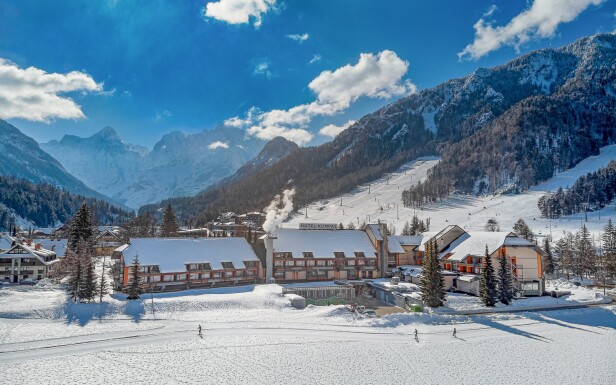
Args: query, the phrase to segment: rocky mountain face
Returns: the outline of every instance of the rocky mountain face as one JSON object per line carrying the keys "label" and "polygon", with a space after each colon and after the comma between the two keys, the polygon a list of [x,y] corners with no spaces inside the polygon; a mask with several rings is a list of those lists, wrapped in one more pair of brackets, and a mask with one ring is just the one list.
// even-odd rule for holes
{"label": "rocky mountain face", "polygon": [[110,203],[111,199],[90,188],[67,171],[57,160],[41,149],[36,141],[24,134],[14,126],[0,119],[0,175],[11,176],[27,180],[34,183],[46,183],[66,190],[72,193],[105,200]]}
{"label": "rocky mountain face", "polygon": [[212,184],[232,174],[242,165],[257,154],[263,143],[259,140],[246,137],[244,132],[234,128],[224,127],[189,135],[179,132],[173,132],[162,137],[150,152],[145,148],[124,143],[112,128],[108,127],[88,138],[82,138],[67,135],[61,140],[42,144],[43,148],[60,161],[68,171],[81,179],[89,186],[132,208],[173,197],[194,195]]}
{"label": "rocky mountain face", "polygon": [[299,148],[297,144],[282,137],[276,137],[267,143],[255,158],[252,159],[239,168],[231,177],[225,179],[224,183],[227,183],[245,178],[255,174],[260,171],[272,166],[279,161],[287,156],[291,153]]}
{"label": "rocky mountain face", "polygon": [[488,69],[480,68],[464,78],[450,80],[435,87],[401,99],[361,119],[330,142],[317,147],[301,148],[270,167],[216,188],[211,188],[193,198],[168,201],[185,213],[200,211],[243,211],[264,208],[275,194],[290,185],[297,186],[296,204],[300,205],[349,191],[359,184],[370,181],[408,161],[423,155],[438,155],[443,160],[430,174],[428,187],[441,197],[452,192],[481,193],[510,187],[525,188],[550,177],[555,172],[569,168],[616,139],[616,35],[604,34],[581,39],[565,47],[534,51],[500,66]]}

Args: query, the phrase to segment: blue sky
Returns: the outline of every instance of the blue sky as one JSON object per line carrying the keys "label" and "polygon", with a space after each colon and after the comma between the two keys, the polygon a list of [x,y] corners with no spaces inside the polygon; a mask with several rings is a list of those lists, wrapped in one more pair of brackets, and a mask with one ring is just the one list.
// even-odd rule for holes
{"label": "blue sky", "polygon": [[[303,144],[315,144],[330,138],[318,132],[327,125],[335,134],[347,123],[403,95],[435,85],[450,78],[464,76],[478,67],[495,66],[533,49],[567,44],[583,36],[616,30],[616,0],[512,0],[508,1],[458,0],[428,1],[390,0],[156,0],[110,0],[104,1],[60,0],[3,0],[0,4],[0,115],[39,141],[61,138],[65,133],[87,136],[110,124],[126,141],[151,147],[163,134],[175,130],[194,133],[227,122],[265,139],[279,132]],[[269,113],[280,109],[284,116]],[[362,85],[363,78],[375,80]],[[518,16],[518,24],[509,23]]]}

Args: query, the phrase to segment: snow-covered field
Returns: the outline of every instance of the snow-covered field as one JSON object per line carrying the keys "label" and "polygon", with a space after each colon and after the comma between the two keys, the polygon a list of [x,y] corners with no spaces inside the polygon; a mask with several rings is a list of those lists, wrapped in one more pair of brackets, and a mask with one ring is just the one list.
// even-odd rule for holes
{"label": "snow-covered field", "polygon": [[[616,358],[616,306],[528,313],[474,316],[402,313],[375,319],[362,318],[339,306],[293,309],[277,284],[154,295],[154,316],[149,295],[138,301],[127,302],[120,296],[106,296],[103,304],[69,305],[59,287],[0,288],[0,382],[26,384],[105,384],[112,383],[157,384],[364,384],[401,383],[454,384],[564,383],[605,384],[613,382],[613,363]],[[203,326],[203,338],[198,337],[196,329],[199,324]],[[418,332],[418,341],[412,337],[416,328]],[[454,326],[457,330],[457,339],[452,336]],[[496,362],[506,362],[501,370]]]}
{"label": "snow-covered field", "polygon": [[303,222],[330,223],[342,223],[346,226],[350,221],[356,225],[365,222],[375,223],[380,220],[394,225],[399,233],[406,221],[416,213],[420,219],[430,219],[431,229],[435,231],[451,224],[457,224],[468,230],[481,230],[489,218],[495,218],[503,230],[511,230],[514,223],[522,217],[538,236],[552,234],[554,239],[558,239],[564,231],[577,231],[585,223],[593,235],[597,238],[609,218],[616,222],[616,206],[611,205],[599,211],[588,213],[588,222],[584,222],[585,218],[583,214],[574,215],[552,220],[541,217],[537,204],[539,198],[546,192],[569,186],[581,176],[605,166],[612,160],[616,160],[616,144],[603,148],[598,156],[590,157],[581,162],[575,167],[562,173],[522,194],[475,197],[467,196],[455,196],[437,204],[425,207],[421,210],[403,207],[401,197],[402,191],[426,178],[427,171],[439,161],[433,158],[425,158],[406,164],[397,171],[387,175],[372,183],[360,186],[352,192],[339,197],[312,203],[307,208],[307,219],[306,208],[301,208],[282,226],[287,227],[296,227]]}

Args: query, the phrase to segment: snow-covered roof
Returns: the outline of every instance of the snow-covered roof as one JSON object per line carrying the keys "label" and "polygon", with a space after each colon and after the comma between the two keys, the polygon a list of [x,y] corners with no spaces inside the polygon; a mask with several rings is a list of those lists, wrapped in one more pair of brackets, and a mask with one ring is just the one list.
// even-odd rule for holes
{"label": "snow-covered roof", "polygon": [[424,237],[423,235],[407,236],[399,235],[397,236],[390,236],[390,239],[394,238],[395,239],[403,246],[416,246],[420,245]]}
{"label": "snow-covered roof", "polygon": [[[58,260],[54,251],[49,250],[42,248],[35,250],[35,246],[29,246],[26,244],[19,243],[4,252],[0,253],[0,257],[7,258],[27,258],[36,257],[41,262],[46,265],[52,264],[58,261]],[[11,252],[15,249],[20,249],[24,252]]]}
{"label": "snow-covered roof", "polygon": [[118,248],[115,252],[121,252],[126,265],[132,264],[134,257],[138,256],[141,265],[150,266],[159,266],[160,272],[177,272],[186,271],[186,264],[209,263],[212,270],[223,270],[222,262],[232,262],[235,269],[245,269],[244,261],[258,261],[258,258],[244,237],[229,237],[227,238],[130,238],[130,244]]}
{"label": "snow-covered roof", "polygon": [[472,282],[477,280],[481,278],[480,277],[479,275],[460,275],[457,279],[460,281],[468,282]]}
{"label": "snow-covered roof", "polygon": [[11,237],[7,234],[2,234],[0,237],[0,250],[7,250],[11,248],[12,246],[13,238]]}
{"label": "snow-covered roof", "polygon": [[379,241],[383,241],[383,237],[380,231],[379,226],[378,224],[370,224],[366,226],[369,227],[374,235],[376,240]]}
{"label": "snow-covered roof", "polygon": [[388,251],[391,253],[396,253],[401,254],[405,253],[405,251],[400,244],[397,239],[393,238],[388,238]]}
{"label": "snow-covered roof", "polygon": [[343,252],[346,258],[355,258],[355,252],[363,252],[366,258],[376,258],[376,251],[366,232],[359,230],[309,230],[287,229],[278,229],[276,232],[277,239],[274,239],[274,253],[291,252],[294,258],[303,258],[303,252],[312,252],[314,258],[334,258],[334,252]]}
{"label": "snow-covered roof", "polygon": [[454,241],[450,247],[445,251],[452,254],[449,260],[456,261],[461,261],[466,257],[470,255],[475,256],[484,256],[487,245],[489,254],[493,253],[507,242],[514,243],[518,246],[528,246],[535,247],[532,243],[517,237],[516,235],[510,232],[469,232],[460,237],[465,239],[460,242]]}
{"label": "snow-covered roof", "polygon": [[422,232],[422,237],[420,245],[417,248],[417,250],[421,251],[425,251],[425,244],[430,240],[433,238],[438,234],[440,234],[437,232],[424,232],[423,234]]}
{"label": "snow-covered roof", "polygon": [[53,250],[57,256],[64,256],[66,252],[67,244],[67,239],[41,239],[37,240],[42,246],[42,248],[49,250]]}

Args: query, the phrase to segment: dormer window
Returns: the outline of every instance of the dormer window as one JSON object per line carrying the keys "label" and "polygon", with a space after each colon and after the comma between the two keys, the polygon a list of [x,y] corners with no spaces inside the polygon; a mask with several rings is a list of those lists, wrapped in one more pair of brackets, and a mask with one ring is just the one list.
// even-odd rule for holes
{"label": "dormer window", "polygon": [[365,258],[365,254],[362,252],[354,252],[356,258]]}
{"label": "dormer window", "polygon": [[231,262],[221,262],[222,265],[224,269],[234,269],[233,263]]}
{"label": "dormer window", "polygon": [[303,257],[306,258],[314,258],[313,252],[303,252]]}
{"label": "dormer window", "polygon": [[344,252],[334,252],[335,259],[336,258],[345,258],[345,256]]}

